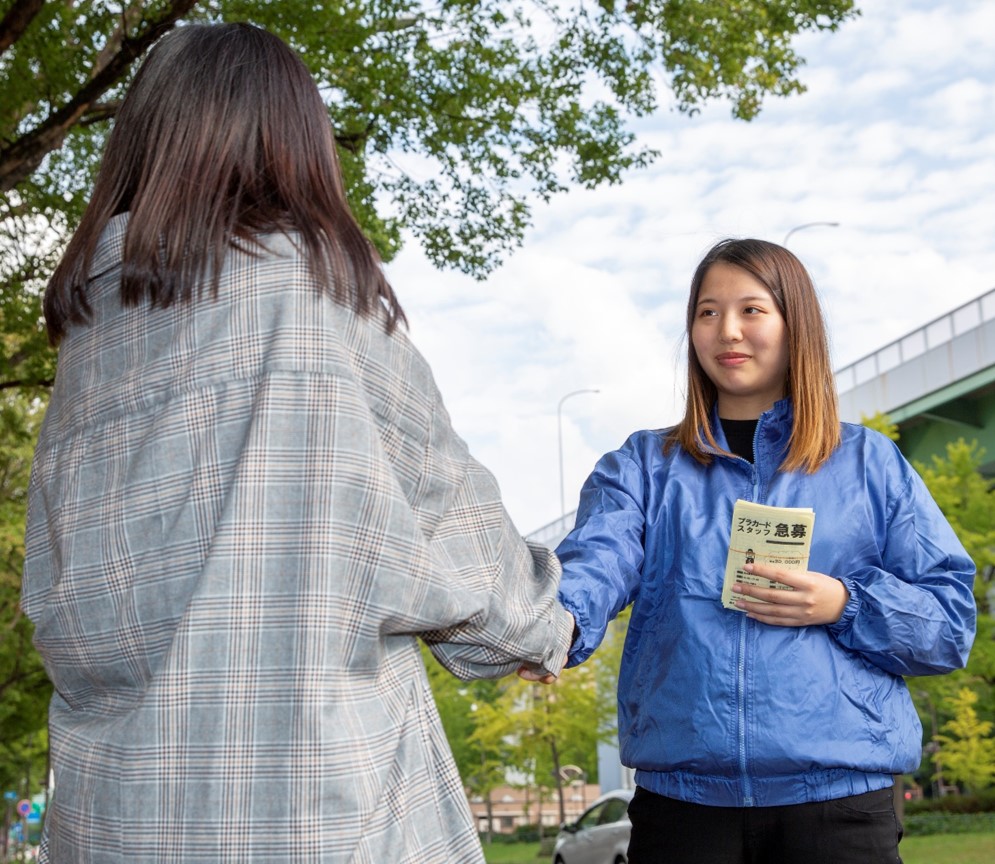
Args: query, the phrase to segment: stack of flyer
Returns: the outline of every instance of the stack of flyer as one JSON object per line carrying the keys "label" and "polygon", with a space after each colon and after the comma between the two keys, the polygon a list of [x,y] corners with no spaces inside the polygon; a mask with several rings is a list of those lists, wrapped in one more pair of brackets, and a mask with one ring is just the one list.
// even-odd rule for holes
{"label": "stack of flyer", "polygon": [[[794,571],[807,571],[815,513],[811,508],[773,507],[740,499],[735,502],[732,520],[730,540],[721,599],[725,608],[741,611],[734,603],[744,595],[733,594],[732,585],[736,583],[786,590],[793,590],[784,584],[746,572],[743,568],[746,564],[755,562]],[[749,597],[754,602],[765,602]]]}

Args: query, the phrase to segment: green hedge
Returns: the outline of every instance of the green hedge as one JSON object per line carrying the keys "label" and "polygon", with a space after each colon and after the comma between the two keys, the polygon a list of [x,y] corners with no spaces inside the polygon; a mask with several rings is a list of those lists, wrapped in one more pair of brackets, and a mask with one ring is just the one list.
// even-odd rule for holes
{"label": "green hedge", "polygon": [[[516,826],[513,832],[506,834],[495,831],[491,836],[491,843],[496,844],[539,843],[540,837],[538,824]],[[544,829],[544,835],[551,835],[555,838],[557,830],[546,825]],[[480,833],[481,842],[486,843],[486,833]]]}
{"label": "green hedge", "polygon": [[950,795],[939,798],[926,798],[905,802],[905,814],[934,813],[969,814],[980,813],[995,813],[995,789],[990,789],[979,794],[969,795]]}
{"label": "green hedge", "polygon": [[906,813],[903,822],[905,836],[920,836],[942,834],[985,833],[995,832],[995,812],[977,812],[959,813],[935,811],[931,812]]}

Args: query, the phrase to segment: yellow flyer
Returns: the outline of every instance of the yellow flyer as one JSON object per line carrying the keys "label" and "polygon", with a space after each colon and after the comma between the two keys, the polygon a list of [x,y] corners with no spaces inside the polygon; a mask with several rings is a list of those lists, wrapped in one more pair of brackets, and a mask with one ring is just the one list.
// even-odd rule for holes
{"label": "yellow flyer", "polygon": [[796,508],[776,507],[740,500],[735,503],[732,520],[729,546],[721,599],[724,608],[742,611],[733,604],[743,596],[732,593],[732,585],[736,582],[768,588],[791,590],[788,586],[746,572],[743,568],[747,563],[762,563],[796,571],[807,571],[815,514],[811,508]]}

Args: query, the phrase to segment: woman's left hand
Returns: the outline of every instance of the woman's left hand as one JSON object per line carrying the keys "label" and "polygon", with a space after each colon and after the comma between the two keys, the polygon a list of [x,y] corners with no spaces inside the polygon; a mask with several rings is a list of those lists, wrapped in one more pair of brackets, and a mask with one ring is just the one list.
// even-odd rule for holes
{"label": "woman's left hand", "polygon": [[766,588],[737,583],[733,587],[734,593],[765,602],[753,602],[749,600],[738,600],[736,605],[745,611],[748,617],[767,624],[785,626],[803,626],[832,624],[840,619],[850,595],[841,581],[821,573],[809,571],[799,572],[757,563],[746,565],[745,570],[757,576],[773,580],[794,590]]}

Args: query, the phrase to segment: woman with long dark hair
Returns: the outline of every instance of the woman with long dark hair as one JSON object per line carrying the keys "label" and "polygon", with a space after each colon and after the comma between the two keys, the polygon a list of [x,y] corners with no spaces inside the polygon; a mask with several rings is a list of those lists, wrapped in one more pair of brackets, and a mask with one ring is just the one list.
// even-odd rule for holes
{"label": "woman with long dark hair", "polygon": [[573,622],[555,600],[560,568],[550,552],[524,544],[502,508],[496,484],[454,433],[427,365],[405,336],[403,311],[346,203],[326,108],[304,64],[280,39],[250,25],[184,26],[161,39],[144,62],[116,118],[90,204],[44,295],[47,326],[60,347],[58,375],[34,461],[22,601],[55,688],[49,717],[55,791],[46,818],[42,860],[102,864],[145,862],[482,862],[482,852],[421,663],[419,636],[451,671],[464,678],[505,675],[524,663],[541,675],[562,668]]}

